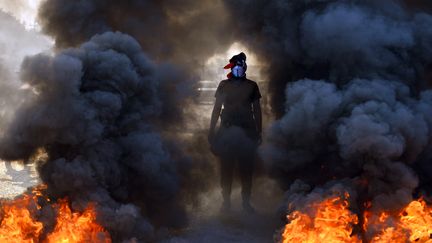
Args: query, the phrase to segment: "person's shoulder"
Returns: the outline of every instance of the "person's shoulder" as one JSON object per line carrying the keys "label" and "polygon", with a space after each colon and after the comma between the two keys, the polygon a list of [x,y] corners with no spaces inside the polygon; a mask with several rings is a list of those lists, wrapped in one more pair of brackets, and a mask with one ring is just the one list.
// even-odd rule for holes
{"label": "person's shoulder", "polygon": [[225,80],[221,80],[220,83],[226,83],[230,80],[228,79],[223,79]]}
{"label": "person's shoulder", "polygon": [[224,90],[226,85],[228,82],[228,80],[224,80],[220,81],[217,88],[217,92],[222,92],[222,90]]}
{"label": "person's shoulder", "polygon": [[255,86],[259,86],[256,84],[258,83],[254,81],[246,78],[246,82],[250,85]]}
{"label": "person's shoulder", "polygon": [[223,80],[219,82],[219,86],[223,86],[227,84],[229,80],[228,79],[224,79],[226,80]]}

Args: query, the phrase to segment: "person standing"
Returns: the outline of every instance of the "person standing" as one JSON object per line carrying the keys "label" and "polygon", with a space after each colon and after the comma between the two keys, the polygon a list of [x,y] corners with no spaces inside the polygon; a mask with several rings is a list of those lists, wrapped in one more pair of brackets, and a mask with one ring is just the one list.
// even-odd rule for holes
{"label": "person standing", "polygon": [[[208,138],[213,152],[219,159],[220,163],[221,185],[223,198],[222,211],[229,211],[231,206],[230,199],[234,170],[238,166],[241,181],[242,191],[242,206],[245,211],[251,213],[255,211],[250,202],[252,186],[252,180],[257,148],[261,144],[262,118],[260,101],[261,95],[257,83],[246,78],[246,73],[247,67],[246,60],[246,56],[243,52],[232,57],[224,68],[231,69],[227,79],[220,82],[215,94],[216,99],[212,113]],[[221,119],[219,129],[216,130],[216,125],[220,117]]]}

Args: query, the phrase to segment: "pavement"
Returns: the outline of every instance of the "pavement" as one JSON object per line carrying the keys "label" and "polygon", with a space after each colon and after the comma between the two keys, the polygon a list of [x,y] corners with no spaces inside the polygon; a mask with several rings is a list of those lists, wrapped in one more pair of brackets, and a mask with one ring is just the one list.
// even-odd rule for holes
{"label": "pavement", "polygon": [[40,182],[37,174],[36,169],[34,164],[25,164],[18,162],[10,162],[0,161],[0,198],[6,198],[11,199],[23,193],[27,188],[35,185]]}
{"label": "pavement", "polygon": [[[160,242],[165,243],[178,243],[201,242],[211,243],[226,242],[270,243],[277,241],[279,225],[281,221],[276,216],[277,206],[281,199],[281,193],[273,192],[268,188],[276,188],[272,181],[265,179],[263,181],[257,180],[252,200],[254,206],[258,211],[254,214],[245,213],[241,208],[240,189],[237,185],[233,192],[233,205],[232,210],[228,213],[220,213],[220,207],[222,203],[220,193],[217,189],[202,195],[201,208],[197,210],[195,209],[190,209],[191,220],[189,226],[179,232],[175,233],[164,234]],[[0,198],[6,198],[11,199],[23,193],[27,188],[40,183],[35,166],[34,164],[24,164],[17,162],[6,163],[0,160]]]}

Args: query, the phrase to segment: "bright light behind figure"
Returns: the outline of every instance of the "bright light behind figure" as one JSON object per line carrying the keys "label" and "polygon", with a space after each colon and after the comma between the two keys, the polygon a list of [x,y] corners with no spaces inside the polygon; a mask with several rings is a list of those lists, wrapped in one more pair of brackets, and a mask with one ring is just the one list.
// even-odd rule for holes
{"label": "bright light behind figure", "polygon": [[220,53],[213,56],[209,58],[205,64],[201,77],[202,80],[208,80],[218,82],[221,80],[226,79],[226,76],[229,72],[229,70],[224,70],[223,68],[228,62],[231,57],[242,52],[246,53],[247,59],[247,63],[248,67],[247,74],[248,78],[253,80],[258,81],[264,80],[261,70],[262,68],[262,64],[258,62],[256,55],[250,50],[240,43],[234,42],[225,53]]}
{"label": "bright light behind figure", "polygon": [[9,13],[13,16],[27,28],[25,29],[38,29],[39,27],[36,20],[38,8],[40,4],[43,0],[0,0],[0,9],[8,13]]}
{"label": "bright light behind figure", "polygon": [[214,95],[218,85],[221,80],[227,79],[227,74],[231,71],[223,69],[223,68],[229,61],[231,57],[243,51],[247,57],[246,63],[247,61],[248,68],[246,72],[247,78],[256,81],[260,87],[262,95],[266,90],[265,85],[267,80],[263,74],[264,65],[258,61],[257,56],[250,50],[240,43],[235,42],[225,52],[216,54],[209,58],[201,67],[200,78],[197,89],[198,94],[197,103],[198,105],[195,110],[198,121],[194,128],[198,126],[202,129],[207,129],[210,121],[210,117],[213,105],[215,100]]}
{"label": "bright light behind figure", "polygon": [[223,69],[223,68],[229,61],[231,57],[242,52],[246,53],[247,58],[246,63],[247,61],[248,68],[246,72],[248,78],[260,82],[264,79],[261,74],[262,65],[257,61],[257,57],[250,51],[244,46],[240,43],[236,42],[230,46],[226,52],[217,54],[211,57],[206,61],[202,67],[200,75],[201,80],[199,83],[198,91],[199,93],[199,103],[211,105],[214,101],[214,94],[219,82],[227,78],[227,74],[231,71]]}

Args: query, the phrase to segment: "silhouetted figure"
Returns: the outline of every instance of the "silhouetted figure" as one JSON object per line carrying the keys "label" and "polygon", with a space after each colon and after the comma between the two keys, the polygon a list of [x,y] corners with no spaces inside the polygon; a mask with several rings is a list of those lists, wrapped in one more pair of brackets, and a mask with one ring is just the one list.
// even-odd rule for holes
{"label": "silhouetted figure", "polygon": [[[212,114],[209,135],[209,140],[213,152],[219,157],[221,173],[221,183],[223,198],[222,210],[226,211],[230,209],[230,198],[234,169],[238,165],[242,188],[243,209],[248,212],[255,212],[250,203],[250,199],[252,186],[252,179],[256,157],[256,150],[261,141],[262,121],[260,101],[261,96],[257,83],[246,78],[246,56],[243,52],[232,57],[225,69],[231,69],[228,79],[220,82],[215,95],[216,99]],[[216,127],[219,117],[221,118],[220,126],[216,133]]]}

